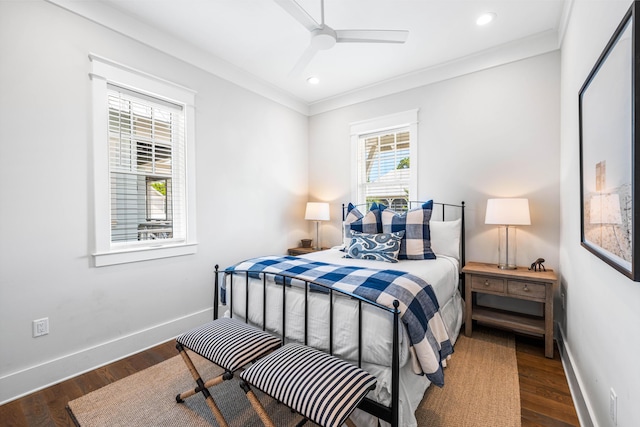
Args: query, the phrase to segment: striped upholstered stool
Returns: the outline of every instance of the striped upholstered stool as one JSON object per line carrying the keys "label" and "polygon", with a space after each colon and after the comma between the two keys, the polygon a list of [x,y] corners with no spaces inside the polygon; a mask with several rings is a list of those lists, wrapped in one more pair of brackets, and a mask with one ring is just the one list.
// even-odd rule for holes
{"label": "striped upholstered stool", "polygon": [[[195,389],[189,390],[176,396],[176,400],[179,404],[186,398],[201,392],[220,426],[227,427],[228,425],[207,388],[214,386],[232,378],[234,372],[279,347],[281,343],[280,339],[240,321],[230,318],[221,318],[193,329],[177,337],[176,347],[179,352],[197,384]],[[226,370],[223,374],[204,383],[185,349],[191,350]]]}
{"label": "striped upholstered stool", "polygon": [[240,374],[241,380],[240,384],[265,426],[274,427],[273,422],[266,413],[263,407],[248,385],[253,386],[299,413],[306,419],[298,425],[303,425],[305,420],[310,420],[324,427],[337,427],[346,422],[349,427],[354,425],[348,418],[352,412],[369,391],[375,388],[376,378],[367,372],[349,363],[325,353],[300,344],[288,344],[261,359]]}

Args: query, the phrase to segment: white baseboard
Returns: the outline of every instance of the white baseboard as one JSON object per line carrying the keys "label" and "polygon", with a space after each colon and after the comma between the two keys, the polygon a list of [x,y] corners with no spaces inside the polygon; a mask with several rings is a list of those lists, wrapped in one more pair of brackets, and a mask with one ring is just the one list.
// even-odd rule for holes
{"label": "white baseboard", "polygon": [[0,377],[0,405],[66,380],[142,351],[174,338],[183,332],[193,327],[211,320],[213,309],[210,308],[169,321],[78,351]]}
{"label": "white baseboard", "polygon": [[557,342],[565,373],[581,427],[598,427],[597,422],[594,422],[595,418],[593,408],[590,402],[582,392],[584,383],[581,378],[579,371],[574,370],[572,353],[569,345],[566,340],[564,331],[560,324],[557,324]]}

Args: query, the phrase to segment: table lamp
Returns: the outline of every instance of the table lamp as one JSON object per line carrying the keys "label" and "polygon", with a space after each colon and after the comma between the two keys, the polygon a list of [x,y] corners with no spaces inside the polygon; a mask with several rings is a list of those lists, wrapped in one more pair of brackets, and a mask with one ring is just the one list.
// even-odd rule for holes
{"label": "table lamp", "polygon": [[531,225],[528,199],[520,198],[502,198],[500,199],[488,199],[487,204],[485,220],[485,224],[499,225],[498,267],[498,268],[508,270],[517,269],[516,257],[516,225]]}
{"label": "table lamp", "polygon": [[308,220],[312,220],[316,222],[316,239],[314,249],[319,250],[321,248],[319,240],[319,225],[320,221],[326,221],[330,219],[329,210],[329,204],[324,202],[308,202],[306,206],[305,219]]}

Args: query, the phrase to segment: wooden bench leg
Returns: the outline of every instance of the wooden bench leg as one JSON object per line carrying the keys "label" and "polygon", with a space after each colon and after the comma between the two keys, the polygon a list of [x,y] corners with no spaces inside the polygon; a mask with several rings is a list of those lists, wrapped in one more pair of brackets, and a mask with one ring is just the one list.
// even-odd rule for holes
{"label": "wooden bench leg", "polygon": [[264,408],[249,386],[245,381],[241,381],[240,386],[244,391],[250,403],[259,417],[263,423],[265,427],[275,427],[275,425],[271,419],[266,412]]}
{"label": "wooden bench leg", "polygon": [[198,386],[194,390],[189,390],[176,396],[176,400],[179,404],[183,399],[194,395],[200,392],[202,393],[208,406],[215,417],[220,427],[229,427],[225,419],[208,390],[209,387],[220,383],[226,379],[230,379],[234,374],[227,372],[209,381],[205,384],[190,358],[184,348],[181,344],[177,344],[176,346],[191,374]]}

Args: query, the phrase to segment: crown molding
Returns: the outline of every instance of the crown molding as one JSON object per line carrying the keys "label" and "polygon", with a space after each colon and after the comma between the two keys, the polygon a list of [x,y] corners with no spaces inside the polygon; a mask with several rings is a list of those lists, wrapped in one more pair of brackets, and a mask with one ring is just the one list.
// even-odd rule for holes
{"label": "crown molding", "polygon": [[333,97],[324,99],[310,104],[309,109],[309,115],[311,116],[340,108],[412,89],[472,73],[558,50],[558,35],[556,31],[550,30],[533,36],[511,42],[444,63],[361,88]]}
{"label": "crown molding", "polygon": [[569,22],[575,1],[576,0],[564,0],[563,10],[558,24],[558,47],[561,48],[564,38]]}
{"label": "crown molding", "polygon": [[309,115],[309,108],[307,103],[243,70],[219,58],[163,32],[100,2],[90,1],[56,0],[45,0],[48,2],[114,31],[174,57],[239,86],[305,115]]}
{"label": "crown molding", "polygon": [[241,69],[224,60],[160,31],[100,2],[65,0],[45,0],[50,3],[56,5],[114,31],[188,63],[214,75],[307,116],[311,116],[416,88],[558,50],[561,44],[571,12],[574,0],[566,0],[560,21],[558,31],[551,30],[440,64],[317,101],[308,103]]}

